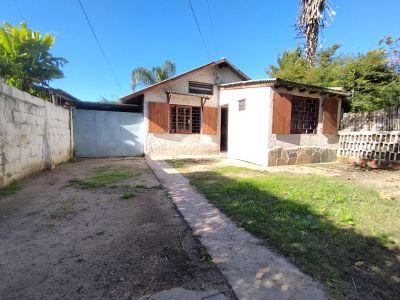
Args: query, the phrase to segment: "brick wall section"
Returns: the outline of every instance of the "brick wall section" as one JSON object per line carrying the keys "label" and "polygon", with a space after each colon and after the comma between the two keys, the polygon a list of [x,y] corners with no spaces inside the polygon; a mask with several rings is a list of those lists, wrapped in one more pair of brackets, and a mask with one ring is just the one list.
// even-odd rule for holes
{"label": "brick wall section", "polygon": [[4,186],[12,181],[47,168],[50,169],[62,162],[69,160],[72,154],[72,147],[70,113],[69,110],[56,106],[49,102],[26,93],[0,82],[0,186]]}

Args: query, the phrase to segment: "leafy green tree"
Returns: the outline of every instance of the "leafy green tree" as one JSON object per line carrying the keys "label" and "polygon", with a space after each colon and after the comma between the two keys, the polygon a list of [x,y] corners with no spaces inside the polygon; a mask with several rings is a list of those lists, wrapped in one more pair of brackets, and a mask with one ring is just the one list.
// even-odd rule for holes
{"label": "leafy green tree", "polygon": [[345,57],[340,57],[335,54],[340,47],[339,43],[334,45],[326,49],[321,50],[316,53],[316,60],[314,66],[310,66],[307,62],[305,55],[298,46],[294,51],[284,51],[283,55],[278,57],[277,62],[277,66],[271,64],[265,72],[273,77],[280,78],[306,84],[312,84],[324,87],[338,85],[341,74],[340,67],[349,59]]}
{"label": "leafy green tree", "polygon": [[12,26],[5,22],[3,22],[4,27],[0,27],[0,75],[7,83],[27,92],[39,95],[42,90],[43,92],[43,87],[48,87],[49,81],[64,77],[63,72],[59,69],[68,61],[60,57],[53,57],[49,51],[55,41],[54,35],[46,34],[43,37],[40,32],[33,31],[27,27],[25,23],[21,22],[20,27],[16,26]]}
{"label": "leafy green tree", "polygon": [[394,105],[400,105],[400,76],[387,51],[383,49],[373,50],[363,54],[352,56],[337,55],[337,51],[341,46],[336,44],[331,47],[321,50],[316,53],[315,65],[311,66],[306,63],[306,56],[297,48],[292,51],[285,51],[283,55],[280,55],[277,60],[277,65],[271,65],[266,72],[271,76],[293,81],[325,87],[335,87],[340,86],[350,93],[349,99],[351,110],[356,111],[368,111]]}
{"label": "leafy green tree", "polygon": [[279,55],[277,59],[277,66],[273,65],[269,65],[269,69],[266,69],[266,73],[274,77],[280,78],[301,83],[305,83],[305,73],[309,71],[310,67],[307,62],[305,58],[304,54],[298,46],[294,51],[285,50],[282,55]]}
{"label": "leafy green tree", "polygon": [[400,88],[399,90],[400,79],[399,75],[395,70],[393,66],[389,64],[386,51],[381,49],[368,51],[366,54],[360,54],[347,64],[343,68],[341,83],[344,88],[351,93],[350,99],[352,110],[359,111],[369,111],[393,105],[400,105]]}
{"label": "leafy green tree", "polygon": [[157,66],[150,68],[152,69],[147,69],[143,67],[138,67],[132,70],[132,76],[131,83],[132,91],[136,89],[137,85],[149,86],[172,77],[175,75],[176,69],[176,64],[169,60],[166,60],[162,66]]}

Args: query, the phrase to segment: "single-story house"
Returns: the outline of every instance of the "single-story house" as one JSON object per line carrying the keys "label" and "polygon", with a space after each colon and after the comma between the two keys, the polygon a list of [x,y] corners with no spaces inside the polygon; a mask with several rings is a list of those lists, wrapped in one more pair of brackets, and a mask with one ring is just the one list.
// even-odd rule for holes
{"label": "single-story house", "polygon": [[143,106],[145,131],[144,153],[156,155],[204,154],[216,154],[225,150],[229,157],[265,166],[335,161],[338,138],[337,132],[340,119],[342,99],[347,95],[339,89],[324,88],[296,83],[278,79],[270,79],[252,80],[226,59],[221,59],[155,84],[121,98],[122,103]]}

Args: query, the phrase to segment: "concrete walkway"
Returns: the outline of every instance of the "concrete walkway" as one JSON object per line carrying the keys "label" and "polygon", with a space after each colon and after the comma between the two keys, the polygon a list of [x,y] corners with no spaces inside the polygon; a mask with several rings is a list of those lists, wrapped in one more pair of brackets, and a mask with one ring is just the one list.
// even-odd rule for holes
{"label": "concrete walkway", "polygon": [[148,164],[155,174],[167,189],[170,196],[189,225],[213,258],[213,260],[224,275],[239,299],[327,299],[328,296],[323,286],[301,272],[293,265],[263,245],[261,241],[244,230],[239,228],[192,187],[184,176],[164,161],[147,158]]}

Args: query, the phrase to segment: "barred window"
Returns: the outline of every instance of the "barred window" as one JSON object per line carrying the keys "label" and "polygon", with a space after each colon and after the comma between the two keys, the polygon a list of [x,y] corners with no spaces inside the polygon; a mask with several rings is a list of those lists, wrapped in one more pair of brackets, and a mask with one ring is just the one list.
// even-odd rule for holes
{"label": "barred window", "polygon": [[170,133],[181,133],[185,134],[196,133],[200,133],[201,123],[201,112],[200,107],[196,107],[179,105],[170,105]]}
{"label": "barred window", "polygon": [[308,134],[315,133],[317,128],[318,122],[318,117],[319,101],[318,99],[302,97],[292,96],[291,123],[291,134]]}

